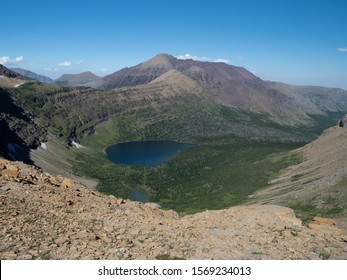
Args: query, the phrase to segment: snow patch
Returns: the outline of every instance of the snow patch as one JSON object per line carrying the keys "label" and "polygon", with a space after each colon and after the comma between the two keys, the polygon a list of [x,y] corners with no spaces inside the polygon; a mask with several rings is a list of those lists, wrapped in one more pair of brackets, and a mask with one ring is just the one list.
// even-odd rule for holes
{"label": "snow patch", "polygon": [[83,148],[83,146],[78,143],[74,141],[72,141],[72,145],[77,148]]}
{"label": "snow patch", "polygon": [[43,142],[45,143],[41,143],[40,147],[45,150],[47,150],[48,149],[47,144],[48,143]]}
{"label": "snow patch", "polygon": [[22,85],[23,84],[25,83],[23,82],[21,83],[20,83],[16,85],[15,84],[15,88],[16,88]]}

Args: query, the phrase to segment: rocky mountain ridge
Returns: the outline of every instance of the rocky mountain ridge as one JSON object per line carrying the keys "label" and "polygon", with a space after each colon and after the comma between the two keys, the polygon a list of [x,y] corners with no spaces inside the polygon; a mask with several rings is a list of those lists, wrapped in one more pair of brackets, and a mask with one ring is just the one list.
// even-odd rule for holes
{"label": "rocky mountain ridge", "polygon": [[180,217],[174,211],[161,210],[158,205],[151,203],[143,204],[101,194],[67,178],[46,173],[35,167],[18,162],[13,162],[0,158],[0,219],[1,224],[0,235],[0,259],[347,259],[347,239],[336,226],[334,220],[316,217],[309,227],[303,226],[300,220],[296,218],[292,209],[274,205],[262,205],[238,206],[223,210],[211,211]]}
{"label": "rocky mountain ridge", "polygon": [[0,65],[0,87],[8,88],[17,87],[27,82],[31,79],[20,74],[7,68],[1,64]]}
{"label": "rocky mountain ridge", "polygon": [[[135,66],[125,68],[104,77],[99,77],[90,72],[85,72],[78,74],[66,74],[55,81],[60,86],[84,86],[108,90],[112,90],[126,87],[136,89],[153,81],[163,75],[162,82],[169,82],[164,80],[170,71],[174,70],[195,82],[195,87],[203,89],[210,101],[232,108],[245,110],[254,113],[265,114],[272,121],[286,126],[311,125],[314,121],[311,116],[325,117],[331,113],[345,112],[347,108],[347,92],[340,89],[331,89],[322,87],[300,86],[294,86],[281,83],[264,81],[259,78],[244,68],[218,62],[202,62],[189,59],[185,60],[178,59],[171,55],[165,54],[160,54],[148,60]],[[175,84],[188,93],[191,87],[185,88],[180,84],[180,80],[170,81],[171,85]]]}
{"label": "rocky mountain ridge", "polygon": [[197,61],[190,59],[184,60],[178,59],[173,56],[166,54],[160,54],[138,65],[122,69],[112,74],[105,76],[101,88],[106,89],[113,89],[123,87],[135,87],[140,85],[147,84],[171,70],[175,70],[195,81],[206,93],[209,98],[217,103],[254,112],[267,114],[273,120],[279,123],[288,125],[306,124],[310,123],[310,115],[323,115],[330,111],[336,112],[346,110],[347,95],[346,91],[335,89],[329,89],[321,87],[299,86],[293,86],[280,83],[264,81],[257,77],[247,69],[219,62],[215,63]]}
{"label": "rocky mountain ridge", "polygon": [[25,160],[30,163],[27,152],[26,152],[28,148],[37,148],[40,144],[40,143],[45,141],[47,134],[45,128],[39,125],[33,121],[33,115],[27,112],[21,107],[17,105],[7,91],[0,87],[0,129],[1,133],[0,140],[0,154],[3,153],[3,155],[13,159],[15,154],[21,155],[16,159]]}
{"label": "rocky mountain ridge", "polygon": [[53,81],[52,79],[46,76],[37,74],[31,71],[25,69],[19,68],[11,68],[11,70],[16,72],[20,74],[25,77],[29,78],[33,80],[36,80],[40,82],[47,83],[52,83]]}

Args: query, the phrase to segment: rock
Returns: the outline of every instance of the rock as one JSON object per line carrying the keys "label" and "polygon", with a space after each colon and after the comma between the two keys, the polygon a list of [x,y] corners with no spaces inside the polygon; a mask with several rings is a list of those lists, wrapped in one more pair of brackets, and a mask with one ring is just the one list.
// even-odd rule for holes
{"label": "rock", "polygon": [[14,169],[6,169],[1,171],[2,176],[7,176],[14,179],[18,177],[19,173],[18,170]]}
{"label": "rock", "polygon": [[75,235],[71,236],[71,238],[76,239],[87,240],[92,241],[97,239],[97,236],[93,233],[89,232],[85,230],[84,230],[77,232]]}
{"label": "rock", "polygon": [[60,186],[60,182],[59,181],[56,177],[52,176],[54,177],[50,177],[49,180],[50,183],[55,186]]}
{"label": "rock", "polygon": [[8,162],[6,163],[5,164],[5,168],[8,170],[14,170],[18,171],[18,167],[15,165],[9,162]]}
{"label": "rock", "polygon": [[59,237],[55,240],[56,245],[57,244],[62,244],[69,241],[69,239],[68,238],[64,236],[61,236]]}
{"label": "rock", "polygon": [[33,258],[33,256],[29,254],[23,254],[25,255],[20,255],[19,254],[18,259],[25,260],[32,260]]}
{"label": "rock", "polygon": [[70,179],[65,178],[65,180],[64,178],[62,183],[65,187],[69,188],[72,188],[73,184],[72,180]]}
{"label": "rock", "polygon": [[309,228],[324,234],[332,234],[338,236],[339,236],[343,233],[342,232],[339,228],[336,227],[336,221],[335,221],[332,219],[325,218],[321,217],[315,217],[312,222],[310,222],[308,226]]}
{"label": "rock", "polygon": [[161,209],[161,206],[159,204],[155,203],[145,203],[145,205],[144,203],[145,207],[147,207],[151,209]]}
{"label": "rock", "polygon": [[124,199],[117,199],[117,203],[118,205],[123,204],[127,203],[126,202],[126,200]]}
{"label": "rock", "polygon": [[336,226],[336,221],[332,219],[320,217],[318,216],[317,216],[313,218],[313,222],[317,224],[329,226]]}
{"label": "rock", "polygon": [[17,254],[15,252],[11,251],[7,252],[2,253],[1,259],[13,260],[17,259]]}
{"label": "rock", "polygon": [[347,125],[347,115],[346,115],[338,122],[338,126],[342,128],[346,127]]}

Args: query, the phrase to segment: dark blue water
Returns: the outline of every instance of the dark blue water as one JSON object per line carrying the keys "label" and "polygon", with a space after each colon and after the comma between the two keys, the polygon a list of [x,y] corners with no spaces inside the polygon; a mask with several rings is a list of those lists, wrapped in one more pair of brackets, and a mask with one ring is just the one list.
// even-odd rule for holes
{"label": "dark blue water", "polygon": [[194,147],[194,144],[182,143],[174,141],[164,140],[153,140],[149,141],[133,141],[114,144],[106,148],[105,151],[109,160],[114,163],[118,164],[136,166],[141,166],[146,167],[155,166],[163,163],[167,161],[177,153],[182,150],[190,147]]}
{"label": "dark blue water", "polygon": [[145,193],[141,191],[135,190],[128,196],[130,197],[127,197],[131,200],[135,201],[139,201],[140,202],[145,203],[147,202],[147,198]]}

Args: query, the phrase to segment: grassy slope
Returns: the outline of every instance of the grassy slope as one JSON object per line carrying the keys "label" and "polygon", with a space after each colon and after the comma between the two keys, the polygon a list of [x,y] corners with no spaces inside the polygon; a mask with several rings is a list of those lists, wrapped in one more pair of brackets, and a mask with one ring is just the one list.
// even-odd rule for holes
{"label": "grassy slope", "polygon": [[347,193],[346,189],[347,185],[347,179],[345,176],[340,182],[333,186],[326,189],[326,193],[329,195],[324,194],[305,199],[301,199],[297,201],[288,202],[286,206],[293,208],[298,217],[306,223],[310,222],[314,216],[321,216],[331,218],[342,217],[346,217],[347,207]]}

